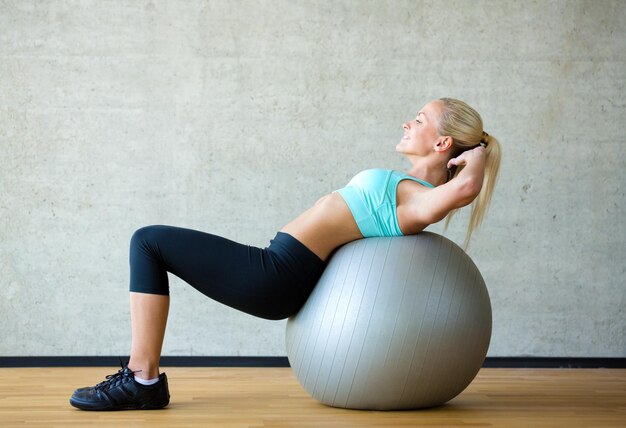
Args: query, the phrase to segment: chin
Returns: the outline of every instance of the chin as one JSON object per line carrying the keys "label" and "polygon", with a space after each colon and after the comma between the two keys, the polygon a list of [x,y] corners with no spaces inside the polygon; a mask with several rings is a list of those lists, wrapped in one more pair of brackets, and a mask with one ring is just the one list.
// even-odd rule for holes
{"label": "chin", "polygon": [[400,154],[406,155],[407,154],[411,152],[409,152],[399,144],[395,147],[395,151]]}

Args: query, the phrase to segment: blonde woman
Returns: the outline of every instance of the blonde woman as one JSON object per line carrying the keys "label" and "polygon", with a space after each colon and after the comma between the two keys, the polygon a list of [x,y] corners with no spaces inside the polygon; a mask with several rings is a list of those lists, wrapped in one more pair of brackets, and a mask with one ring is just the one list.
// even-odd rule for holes
{"label": "blonde woman", "polygon": [[324,269],[325,262],[336,248],[353,240],[376,236],[398,236],[418,233],[429,225],[452,215],[456,210],[473,202],[472,212],[466,238],[466,245],[474,229],[480,225],[490,200],[500,163],[500,147],[498,141],[484,131],[481,116],[463,101],[443,98],[427,103],[413,119],[403,124],[403,135],[395,149],[410,161],[411,167],[407,173],[392,170],[372,169],[360,172],[344,187],[319,199],[312,207],[282,228],[266,248],[256,248],[207,233],[169,226],[150,226],[137,230],[130,241],[130,297],[132,342],[130,360],[117,372],[95,386],[77,389],[69,401],[74,407],[87,410],[157,409],[167,406],[170,397],[165,373],[159,373],[159,363],[169,307],[168,271],[179,277],[210,298],[252,315],[273,320],[286,318],[296,313],[306,300]]}

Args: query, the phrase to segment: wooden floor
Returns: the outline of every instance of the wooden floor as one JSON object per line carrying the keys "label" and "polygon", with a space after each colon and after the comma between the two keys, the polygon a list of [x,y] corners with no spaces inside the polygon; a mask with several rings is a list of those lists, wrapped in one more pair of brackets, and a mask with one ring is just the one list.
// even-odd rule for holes
{"label": "wooden floor", "polygon": [[104,375],[116,372],[117,368],[0,368],[0,427],[26,426],[59,427],[85,426],[218,427],[403,427],[428,426],[569,427],[626,426],[626,370],[591,369],[483,369],[471,385],[460,395],[444,406],[428,410],[391,412],[359,411],[331,408],[318,403],[301,388],[289,368],[165,368],[170,383],[171,403],[166,409],[155,411],[89,412],[73,409],[67,400],[75,388],[94,384],[104,379]]}

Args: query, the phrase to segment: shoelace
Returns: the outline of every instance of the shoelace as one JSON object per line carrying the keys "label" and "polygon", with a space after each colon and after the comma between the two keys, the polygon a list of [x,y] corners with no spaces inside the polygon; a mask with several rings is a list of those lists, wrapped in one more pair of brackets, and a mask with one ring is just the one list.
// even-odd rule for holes
{"label": "shoelace", "polygon": [[96,391],[100,389],[108,389],[113,386],[117,386],[124,381],[124,378],[128,378],[135,373],[141,372],[141,370],[135,371],[128,369],[120,358],[120,364],[122,368],[116,373],[106,376],[106,380],[96,385],[94,388]]}

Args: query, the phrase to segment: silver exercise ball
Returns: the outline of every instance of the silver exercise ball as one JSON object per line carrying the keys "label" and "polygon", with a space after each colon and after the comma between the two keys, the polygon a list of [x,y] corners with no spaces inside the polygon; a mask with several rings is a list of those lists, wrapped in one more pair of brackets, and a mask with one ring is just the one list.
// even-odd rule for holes
{"label": "silver exercise ball", "polygon": [[490,342],[492,319],[489,296],[482,276],[468,255],[453,242],[437,234],[424,232],[410,236],[361,239],[344,245],[331,258],[317,285],[301,310],[287,321],[286,344],[289,361],[300,383],[314,398],[327,405],[344,408],[386,410],[415,409],[440,405],[460,394],[475,377],[482,365]]}

